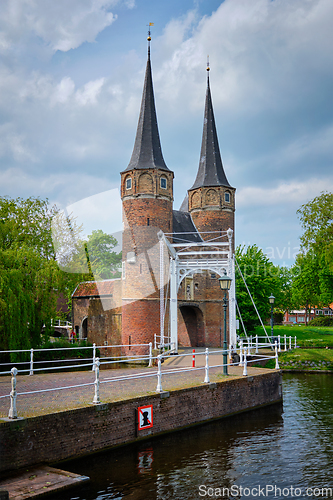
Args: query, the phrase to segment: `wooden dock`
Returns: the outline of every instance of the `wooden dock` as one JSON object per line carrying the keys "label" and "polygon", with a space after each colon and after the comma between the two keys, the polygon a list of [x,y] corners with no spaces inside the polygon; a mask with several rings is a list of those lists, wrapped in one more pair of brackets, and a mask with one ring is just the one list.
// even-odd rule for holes
{"label": "wooden dock", "polygon": [[43,496],[76,486],[80,483],[89,480],[89,477],[76,474],[51,467],[45,466],[38,467],[30,468],[19,472],[4,480],[0,481],[0,490],[8,491],[9,495],[9,500],[16,500],[35,499],[43,497]]}

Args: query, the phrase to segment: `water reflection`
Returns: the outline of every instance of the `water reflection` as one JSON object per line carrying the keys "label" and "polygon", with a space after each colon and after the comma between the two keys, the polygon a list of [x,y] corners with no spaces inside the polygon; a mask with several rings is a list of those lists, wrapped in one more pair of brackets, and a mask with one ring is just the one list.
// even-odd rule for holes
{"label": "water reflection", "polygon": [[[206,488],[230,488],[234,485],[248,488],[267,485],[276,485],[280,488],[298,487],[302,488],[332,486],[333,457],[333,377],[329,375],[284,375],[284,406],[276,405],[224,419],[210,424],[171,434],[156,439],[59,465],[67,470],[90,476],[92,482],[73,492],[63,493],[52,499],[100,500],[105,499],[199,499],[199,486],[204,484]],[[241,494],[230,498],[241,498]]]}

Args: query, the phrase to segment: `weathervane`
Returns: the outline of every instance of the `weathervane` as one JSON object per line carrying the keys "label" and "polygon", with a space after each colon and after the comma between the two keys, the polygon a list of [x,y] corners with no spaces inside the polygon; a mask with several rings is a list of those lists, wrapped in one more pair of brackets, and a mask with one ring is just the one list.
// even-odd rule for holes
{"label": "weathervane", "polygon": [[206,67],[208,73],[210,70],[209,59],[209,55],[207,55],[207,69]]}
{"label": "weathervane", "polygon": [[147,36],[148,44],[148,55],[150,55],[150,48],[151,34],[150,27],[155,25],[153,24],[155,23],[151,23],[151,21],[147,26],[149,27],[148,32],[148,38]]}

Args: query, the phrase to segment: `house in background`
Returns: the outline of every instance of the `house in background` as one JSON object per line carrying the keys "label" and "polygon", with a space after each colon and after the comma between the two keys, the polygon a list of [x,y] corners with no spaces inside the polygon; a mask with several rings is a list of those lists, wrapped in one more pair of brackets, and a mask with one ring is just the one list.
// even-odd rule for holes
{"label": "house in background", "polygon": [[[292,310],[285,312],[283,323],[284,325],[301,324],[306,324],[305,317],[305,309],[300,310]],[[323,308],[312,308],[307,311],[307,320],[308,322],[313,319],[320,316],[331,317],[333,318],[333,304]]]}

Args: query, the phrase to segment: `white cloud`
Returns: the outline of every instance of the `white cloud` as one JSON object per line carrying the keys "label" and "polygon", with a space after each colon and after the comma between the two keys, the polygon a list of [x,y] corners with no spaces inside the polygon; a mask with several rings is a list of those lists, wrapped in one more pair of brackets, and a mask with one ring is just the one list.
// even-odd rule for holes
{"label": "white cloud", "polygon": [[25,138],[23,134],[17,133],[14,128],[11,124],[8,123],[0,126],[0,157],[12,156],[15,161],[19,162],[30,161],[34,162],[35,158],[29,147]]}
{"label": "white cloud", "polygon": [[0,7],[0,28],[2,33],[0,41],[0,48],[5,51],[11,48],[13,44],[23,43],[35,36],[43,40],[52,51],[66,51],[77,48],[85,41],[93,42],[99,33],[114,22],[116,17],[109,9],[119,3],[115,0],[6,0],[2,0]]}
{"label": "white cloud", "polygon": [[0,171],[1,196],[7,195],[15,198],[19,192],[21,197],[37,196],[44,198],[48,197],[51,201],[59,206],[59,200],[65,200],[70,204],[82,199],[83,196],[87,197],[103,192],[106,188],[115,189],[115,185],[108,179],[98,175],[74,172],[56,173],[50,173],[47,169],[39,170],[37,176],[34,170],[11,167]]}
{"label": "white cloud", "polygon": [[[277,205],[287,207],[296,207],[312,199],[323,191],[329,191],[333,192],[333,177],[321,179],[314,177],[301,182],[297,181],[284,182],[275,187],[259,187],[251,186],[239,189],[237,193],[237,207],[241,209],[247,207],[250,209],[254,207],[267,207]],[[290,213],[295,213],[292,208]]]}
{"label": "white cloud", "polygon": [[97,97],[100,93],[103,85],[105,81],[105,78],[101,78],[95,81],[91,81],[84,85],[83,90],[78,90],[76,94],[76,99],[78,103],[82,105],[91,104],[95,104]]}
{"label": "white cloud", "polygon": [[[203,82],[206,54],[210,55],[211,69],[211,77],[215,107],[234,113],[258,113],[262,108],[279,111],[281,107],[295,106],[301,97],[312,90],[313,82],[333,73],[332,65],[329,65],[333,35],[331,28],[333,17],[333,3],[328,0],[281,0],[277,1],[265,0],[225,0],[211,16],[204,17],[195,29],[175,47],[168,61],[164,61],[158,73],[159,92],[167,99],[178,103],[195,96],[199,107],[202,106],[202,90],[197,89],[197,82]],[[164,47],[175,31],[179,31],[178,39],[186,32],[190,21],[186,18],[169,23],[163,36],[158,41],[161,54],[165,53]]]}
{"label": "white cloud", "polygon": [[73,81],[70,77],[66,76],[67,77],[63,77],[59,84],[57,85],[53,95],[51,99],[52,102],[57,103],[63,103],[67,102],[69,98],[73,95],[75,89],[75,85]]}

